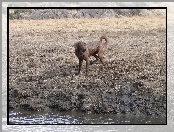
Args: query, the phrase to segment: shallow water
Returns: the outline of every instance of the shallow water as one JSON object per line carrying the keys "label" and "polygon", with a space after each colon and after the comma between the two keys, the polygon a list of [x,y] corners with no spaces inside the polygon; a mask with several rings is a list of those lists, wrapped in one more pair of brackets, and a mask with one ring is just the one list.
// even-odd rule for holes
{"label": "shallow water", "polygon": [[91,114],[76,112],[66,112],[48,111],[46,112],[26,111],[19,109],[17,110],[11,110],[9,113],[9,124],[166,124],[166,117],[158,116],[149,116],[141,115],[123,114]]}

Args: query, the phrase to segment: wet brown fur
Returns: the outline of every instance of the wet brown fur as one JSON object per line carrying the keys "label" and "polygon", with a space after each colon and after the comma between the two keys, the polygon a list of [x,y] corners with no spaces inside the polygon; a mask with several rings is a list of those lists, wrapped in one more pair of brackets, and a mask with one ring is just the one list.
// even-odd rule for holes
{"label": "wet brown fur", "polygon": [[[106,36],[101,36],[100,39],[100,41],[95,41],[87,43],[85,43],[81,41],[78,42],[74,44],[75,50],[75,54],[79,60],[79,67],[78,74],[80,73],[81,67],[84,59],[86,62],[86,75],[88,75],[89,67],[90,64],[94,64],[93,63],[98,61],[99,58],[100,60],[104,66],[105,64],[104,58],[103,56],[107,47],[107,45],[108,41]],[[89,58],[90,56],[94,56],[96,59],[95,61],[91,62],[90,63]],[[106,42],[102,42],[103,38],[105,41]]]}

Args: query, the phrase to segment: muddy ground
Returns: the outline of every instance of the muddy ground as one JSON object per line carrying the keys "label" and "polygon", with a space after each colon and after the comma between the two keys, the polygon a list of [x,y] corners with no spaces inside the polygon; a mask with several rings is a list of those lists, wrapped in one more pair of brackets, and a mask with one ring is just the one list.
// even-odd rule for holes
{"label": "muddy ground", "polygon": [[[96,19],[67,19],[35,20],[10,20],[9,45],[9,104],[10,108],[16,108],[20,107],[29,110],[41,110],[56,109],[60,111],[79,111],[97,113],[132,113],[136,114],[141,113],[151,115],[166,115],[166,36],[165,17],[157,16],[147,16],[143,17],[137,16],[128,18],[128,17],[107,19],[106,18]],[[107,50],[105,54],[105,59],[108,63],[105,67],[99,62],[90,66],[88,78],[85,75],[85,63],[84,61],[80,75],[75,75],[78,71],[78,60],[75,55],[73,45],[77,41],[81,40],[85,42],[99,40],[99,37],[105,33],[107,36],[109,41]],[[92,57],[89,59],[93,60],[95,58]]]}

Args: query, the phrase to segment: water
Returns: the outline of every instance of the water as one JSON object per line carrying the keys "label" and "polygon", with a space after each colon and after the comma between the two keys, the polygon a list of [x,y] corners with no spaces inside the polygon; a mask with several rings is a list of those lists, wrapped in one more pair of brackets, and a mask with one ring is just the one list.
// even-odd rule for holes
{"label": "water", "polygon": [[9,113],[9,124],[166,124],[166,117],[158,116],[149,116],[141,115],[123,114],[92,114],[76,112],[66,112],[50,111],[44,112],[30,111],[26,111],[19,109],[17,110],[11,110]]}

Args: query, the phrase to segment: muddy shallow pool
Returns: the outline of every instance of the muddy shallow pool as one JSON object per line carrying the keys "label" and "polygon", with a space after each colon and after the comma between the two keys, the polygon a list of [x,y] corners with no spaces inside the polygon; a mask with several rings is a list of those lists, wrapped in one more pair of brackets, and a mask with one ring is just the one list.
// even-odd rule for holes
{"label": "muddy shallow pool", "polygon": [[93,114],[77,112],[66,112],[48,111],[46,112],[26,111],[19,109],[17,110],[10,110],[9,113],[9,124],[166,124],[166,117],[164,116],[146,116],[141,114],[137,115],[129,114]]}

